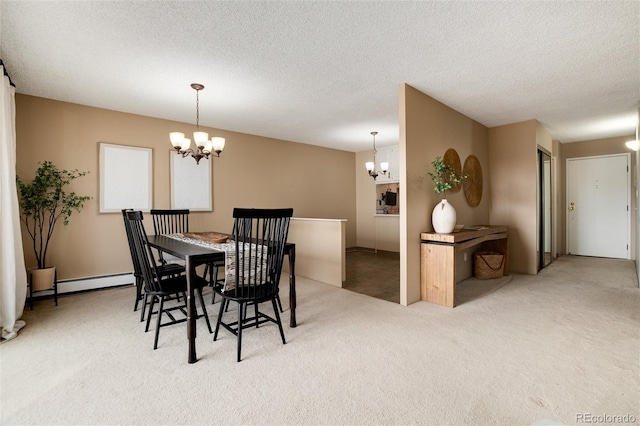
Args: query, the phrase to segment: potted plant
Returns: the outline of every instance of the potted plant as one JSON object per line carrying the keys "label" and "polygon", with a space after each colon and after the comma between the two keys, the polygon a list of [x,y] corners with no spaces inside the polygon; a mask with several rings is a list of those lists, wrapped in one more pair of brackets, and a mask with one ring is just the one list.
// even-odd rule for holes
{"label": "potted plant", "polygon": [[458,174],[451,166],[443,162],[440,157],[436,157],[432,163],[433,171],[429,173],[435,184],[435,192],[439,194],[443,193],[443,198],[435,207],[432,214],[432,223],[436,233],[450,233],[454,230],[456,223],[456,212],[452,205],[446,200],[446,192],[455,188],[461,184],[464,180],[468,178],[468,175],[462,173]]}
{"label": "potted plant", "polygon": [[87,172],[60,170],[51,161],[45,161],[40,163],[32,182],[26,184],[16,177],[22,221],[33,243],[33,249],[37,263],[37,268],[29,269],[32,276],[32,291],[46,290],[53,287],[55,272],[55,267],[47,267],[46,257],[55,226],[60,219],[66,226],[74,210],[80,212],[85,202],[91,199],[91,197],[78,195],[74,192],[66,192],[64,188],[75,179],[84,176]]}

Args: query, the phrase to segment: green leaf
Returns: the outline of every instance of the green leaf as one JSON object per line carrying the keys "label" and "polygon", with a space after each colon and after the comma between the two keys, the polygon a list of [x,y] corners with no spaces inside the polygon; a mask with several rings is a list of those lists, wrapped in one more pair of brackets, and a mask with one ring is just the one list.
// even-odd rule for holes
{"label": "green leaf", "polygon": [[434,171],[428,172],[435,184],[434,188],[436,193],[441,193],[456,187],[469,177],[467,174],[456,174],[452,167],[444,163],[439,155],[431,163],[433,170]]}

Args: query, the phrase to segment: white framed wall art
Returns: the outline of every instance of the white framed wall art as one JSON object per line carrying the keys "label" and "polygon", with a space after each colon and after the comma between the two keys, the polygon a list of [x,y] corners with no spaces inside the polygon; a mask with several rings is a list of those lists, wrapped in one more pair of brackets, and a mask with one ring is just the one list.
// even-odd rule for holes
{"label": "white framed wall art", "polygon": [[201,159],[199,164],[190,156],[184,157],[173,150],[170,156],[171,186],[171,209],[188,209],[192,211],[212,211],[212,174],[211,159]]}
{"label": "white framed wall art", "polygon": [[99,142],[99,213],[120,213],[122,209],[130,209],[148,211],[152,208],[153,186],[152,180],[153,172],[153,148],[146,148],[105,143]]}

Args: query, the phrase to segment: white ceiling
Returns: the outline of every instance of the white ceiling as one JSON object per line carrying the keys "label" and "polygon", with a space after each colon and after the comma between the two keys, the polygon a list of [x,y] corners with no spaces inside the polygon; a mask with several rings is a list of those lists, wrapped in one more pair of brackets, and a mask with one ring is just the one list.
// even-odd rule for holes
{"label": "white ceiling", "polygon": [[380,131],[376,141],[379,146],[398,143],[398,84],[409,84],[488,127],[537,118],[559,141],[566,142],[635,134],[640,96],[640,1],[575,2],[563,1],[454,2],[450,1],[399,2],[337,1],[328,2],[274,1],[266,2],[162,1],[0,1],[0,54],[19,93],[195,124],[195,93],[189,85],[195,82],[206,85],[200,96],[200,123],[207,126],[357,152],[371,148],[371,130]]}

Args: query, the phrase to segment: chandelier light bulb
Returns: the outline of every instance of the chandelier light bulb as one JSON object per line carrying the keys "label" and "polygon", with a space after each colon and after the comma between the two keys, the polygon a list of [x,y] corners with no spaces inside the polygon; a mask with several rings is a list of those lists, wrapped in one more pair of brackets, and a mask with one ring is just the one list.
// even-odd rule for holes
{"label": "chandelier light bulb", "polygon": [[194,141],[197,147],[200,148],[204,147],[209,138],[209,136],[207,132],[197,131],[193,133],[194,139]]}
{"label": "chandelier light bulb", "polygon": [[171,143],[174,148],[182,145],[184,138],[185,134],[181,132],[170,132],[170,139]]}
{"label": "chandelier light bulb", "polygon": [[203,147],[201,148],[204,153],[206,154],[210,154],[212,149],[213,142],[210,140],[206,140]]}
{"label": "chandelier light bulb", "polygon": [[214,152],[219,153],[224,149],[225,145],[225,138],[219,137],[213,137],[211,141]]}

